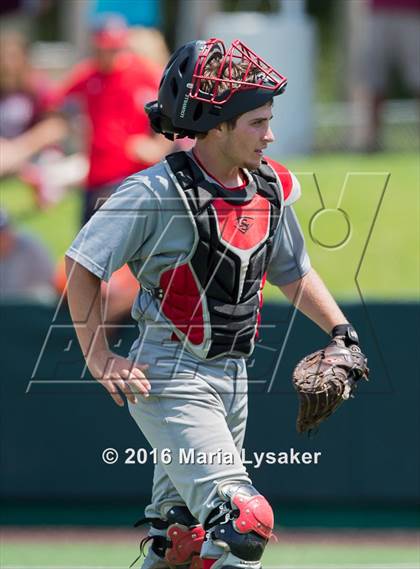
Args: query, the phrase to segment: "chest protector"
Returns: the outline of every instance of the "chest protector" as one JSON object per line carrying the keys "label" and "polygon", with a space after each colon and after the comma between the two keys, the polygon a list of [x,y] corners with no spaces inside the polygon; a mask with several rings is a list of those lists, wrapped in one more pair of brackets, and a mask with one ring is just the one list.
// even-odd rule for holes
{"label": "chest protector", "polygon": [[283,209],[283,195],[279,180],[273,169],[264,161],[259,169],[251,173],[247,186],[241,189],[229,190],[207,180],[192,158],[182,151],[166,156],[168,171],[178,190],[194,226],[195,240],[192,250],[185,260],[161,274],[157,296],[161,301],[161,310],[173,327],[174,337],[182,342],[187,350],[202,359],[212,359],[222,356],[248,356],[252,353],[258,332],[262,302],[262,290],[272,249],[274,235],[279,225]]}

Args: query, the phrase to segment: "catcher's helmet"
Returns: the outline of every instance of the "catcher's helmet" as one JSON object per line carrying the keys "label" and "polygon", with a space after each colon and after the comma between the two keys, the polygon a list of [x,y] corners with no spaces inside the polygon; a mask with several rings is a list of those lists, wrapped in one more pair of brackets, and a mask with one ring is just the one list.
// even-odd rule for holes
{"label": "catcher's helmet", "polygon": [[[185,44],[173,54],[164,71],[159,87],[158,100],[146,104],[145,108],[153,129],[171,139],[187,136],[194,138],[197,133],[205,133],[219,124],[261,106],[285,90],[287,79],[276,71],[267,63],[239,40],[235,40],[226,51],[223,41],[214,38],[207,41],[195,41]],[[213,69],[209,73],[209,65]]]}

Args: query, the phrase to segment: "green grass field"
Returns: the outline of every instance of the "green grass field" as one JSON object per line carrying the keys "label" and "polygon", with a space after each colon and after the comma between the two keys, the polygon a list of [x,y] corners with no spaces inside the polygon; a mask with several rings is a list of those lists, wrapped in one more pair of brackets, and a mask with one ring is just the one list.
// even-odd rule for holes
{"label": "green grass field", "polygon": [[[284,533],[279,532],[279,544],[270,544],[264,557],[264,569],[295,569],[299,568],[312,569],[378,568],[385,569],[414,569],[420,567],[419,547],[413,534],[400,534],[386,533],[378,535],[364,536],[360,534],[341,535],[320,533],[307,535]],[[14,535],[10,531],[3,537],[0,560],[2,569],[33,568],[41,569],[48,568],[127,568],[137,555],[138,547],[138,539],[133,533],[131,536],[110,530],[104,533],[76,532],[58,532],[43,535],[41,527],[31,537],[26,531],[25,536]],[[139,561],[135,567],[142,566]]]}
{"label": "green grass field", "polygon": [[[303,196],[295,206],[304,231],[313,266],[318,270],[334,294],[340,299],[360,299],[356,279],[363,297],[369,299],[413,300],[419,296],[419,262],[418,258],[419,228],[420,164],[418,156],[413,153],[364,155],[348,154],[318,155],[284,162],[297,174],[301,183]],[[38,233],[47,244],[55,258],[61,257],[78,229],[79,199],[77,192],[72,192],[57,206],[45,212],[34,210],[31,191],[14,180],[2,181],[2,204],[21,225]],[[278,293],[267,285],[266,298],[272,298]]]}

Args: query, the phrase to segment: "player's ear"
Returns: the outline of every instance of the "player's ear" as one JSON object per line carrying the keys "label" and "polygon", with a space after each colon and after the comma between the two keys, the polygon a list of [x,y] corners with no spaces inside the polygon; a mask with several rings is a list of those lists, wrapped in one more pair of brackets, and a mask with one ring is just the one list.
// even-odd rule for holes
{"label": "player's ear", "polygon": [[228,130],[228,124],[225,122],[221,122],[223,123],[220,123],[208,132],[212,132],[216,138],[223,138],[226,134]]}

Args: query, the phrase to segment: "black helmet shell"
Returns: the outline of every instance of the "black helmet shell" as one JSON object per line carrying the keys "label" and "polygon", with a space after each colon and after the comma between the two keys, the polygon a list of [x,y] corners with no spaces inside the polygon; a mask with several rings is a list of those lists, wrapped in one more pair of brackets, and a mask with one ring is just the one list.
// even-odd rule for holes
{"label": "black helmet shell", "polygon": [[[153,129],[164,134],[169,138],[187,136],[194,137],[196,133],[204,133],[215,127],[222,122],[232,119],[244,113],[264,105],[274,97],[284,91],[287,80],[276,72],[277,76],[284,80],[277,83],[271,80],[270,87],[266,87],[270,80],[262,78],[259,85],[252,85],[229,90],[228,96],[223,93],[215,97],[197,90],[201,84],[197,80],[197,63],[202,56],[203,50],[207,49],[210,58],[223,55],[224,45],[220,40],[211,40],[207,42],[202,40],[189,42],[180,48],[173,54],[164,71],[159,87],[158,100],[147,104],[145,108]],[[237,44],[243,45],[236,39]],[[264,64],[268,65],[259,58]]]}

